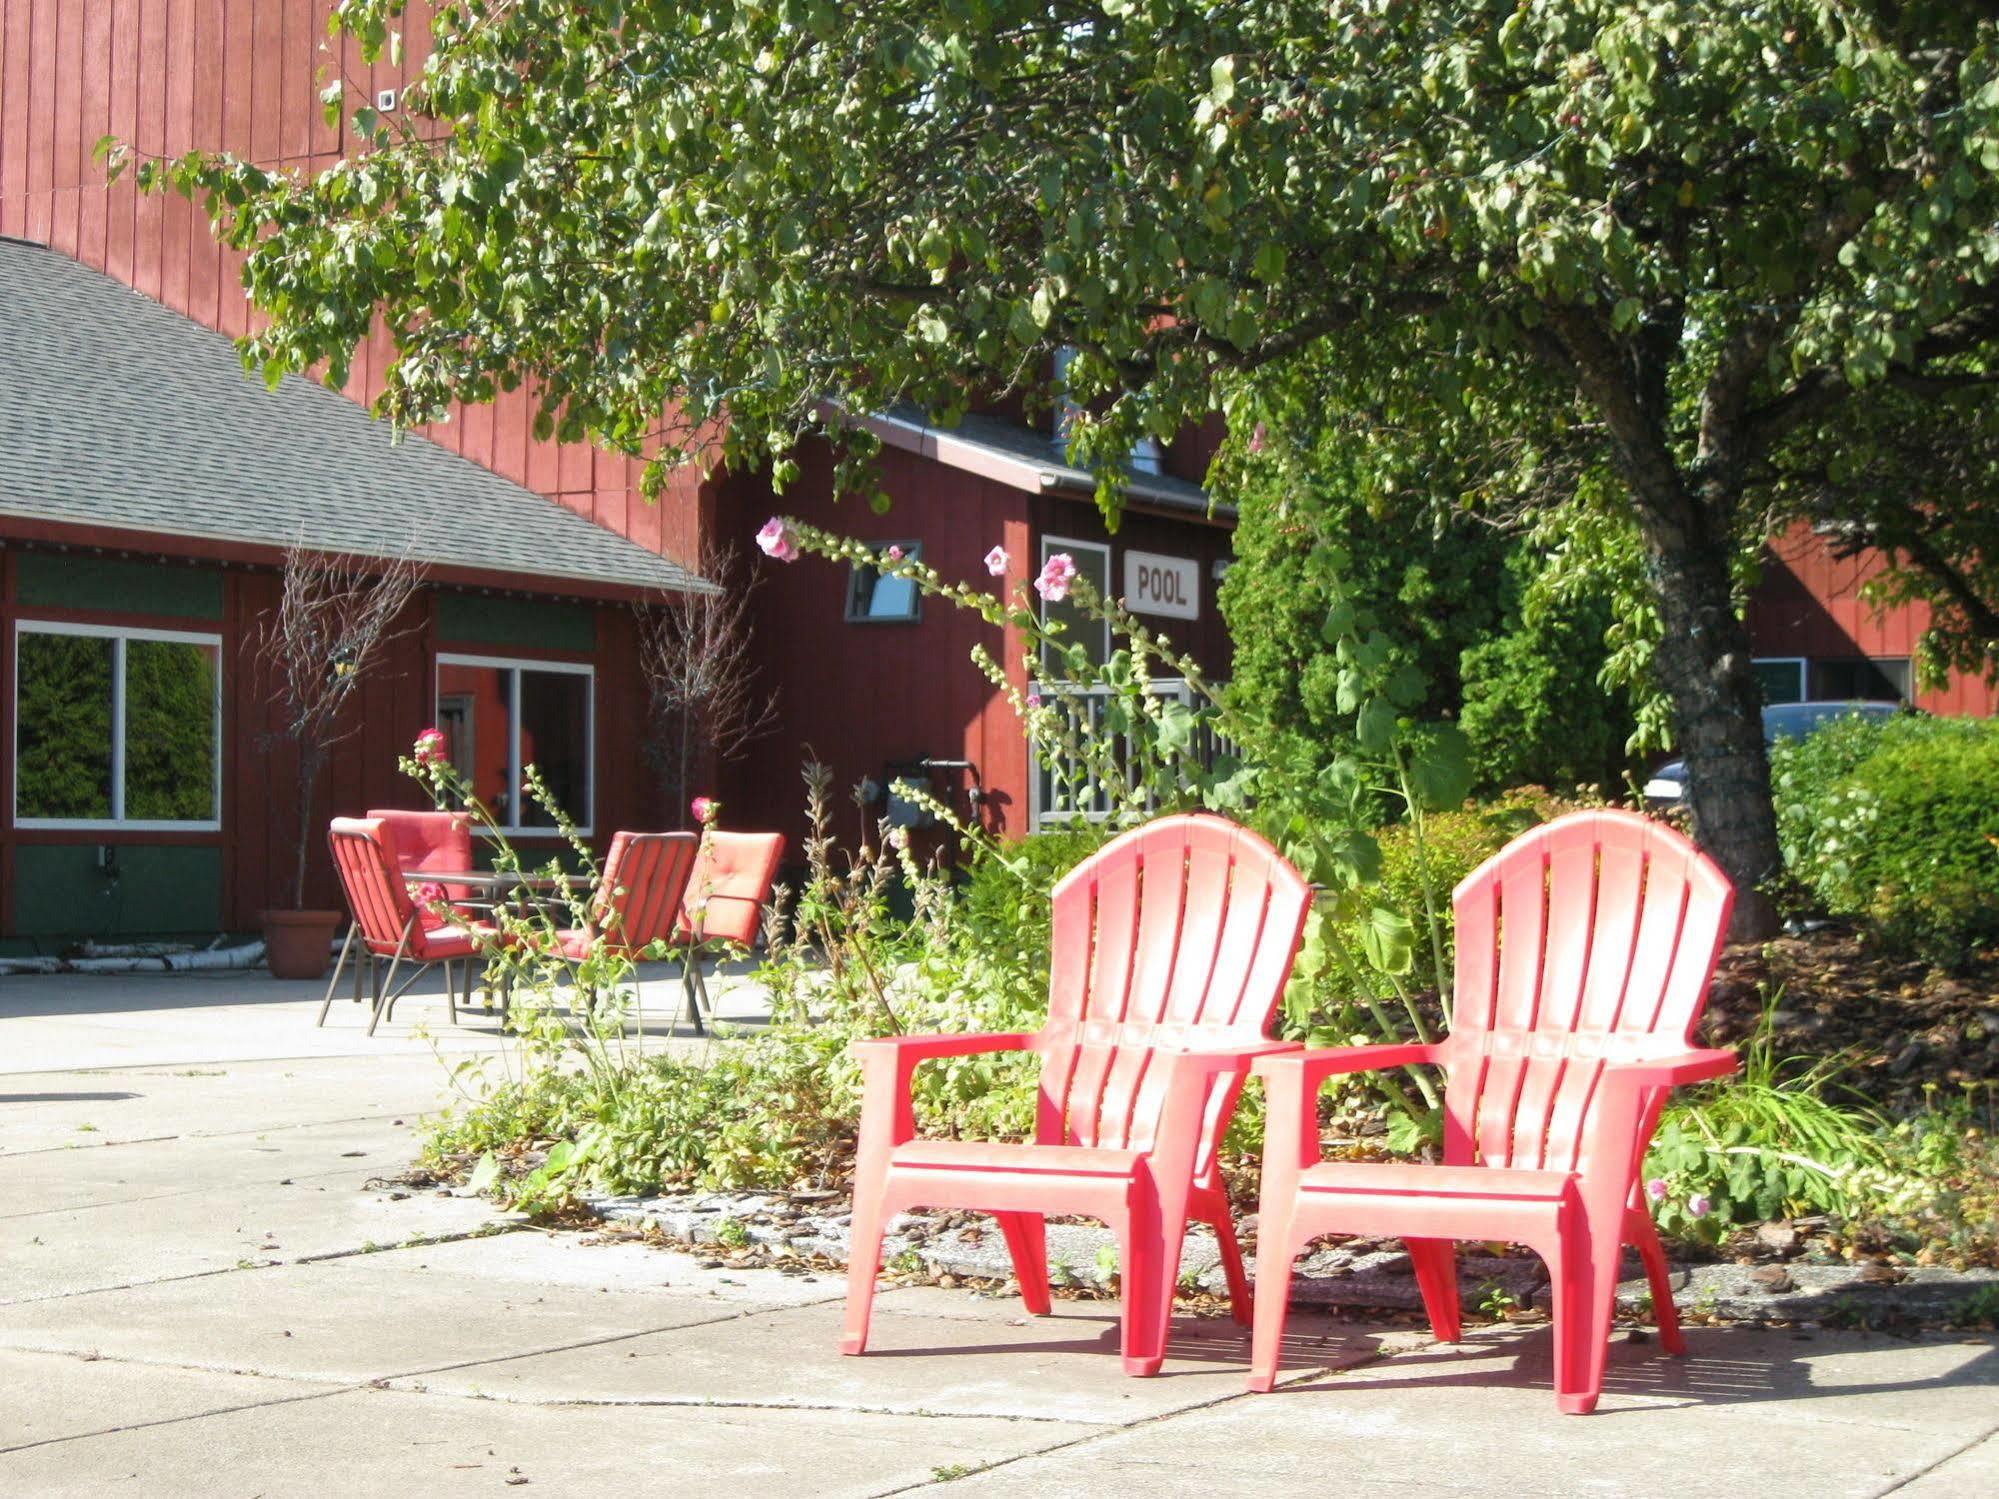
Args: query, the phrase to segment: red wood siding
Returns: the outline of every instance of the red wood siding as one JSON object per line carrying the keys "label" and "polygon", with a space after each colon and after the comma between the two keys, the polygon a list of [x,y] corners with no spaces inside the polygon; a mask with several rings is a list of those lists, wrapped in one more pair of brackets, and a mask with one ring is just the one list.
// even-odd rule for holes
{"label": "red wood siding", "polygon": [[[1879,553],[1867,550],[1847,558],[1836,557],[1825,541],[1801,523],[1772,539],[1766,550],[1763,575],[1749,602],[1746,618],[1758,657],[1802,657],[1810,659],[1911,658],[1930,617],[1927,605],[1918,604],[1881,609],[1864,602],[1863,587],[1881,573],[1886,563]],[[1988,716],[1999,710],[1999,689],[1978,678],[1955,673],[1942,688],[1917,692],[1917,706],[1939,714]]]}
{"label": "red wood siding", "polygon": [[990,832],[1018,836],[1027,831],[1029,764],[1023,732],[1010,704],[995,693],[968,655],[980,643],[1005,665],[1015,688],[1027,687],[1020,637],[936,600],[925,600],[918,623],[846,623],[847,569],[809,556],[789,566],[771,563],[754,550],[753,533],[771,513],[784,512],[833,532],[872,541],[921,540],[924,561],[950,578],[993,587],[981,559],[994,544],[1004,545],[1012,562],[1005,584],[1025,588],[1037,570],[1042,533],[1111,543],[1114,587],[1128,547],[1195,559],[1203,583],[1202,616],[1199,621],[1146,620],[1196,657],[1213,677],[1227,676],[1227,633],[1214,604],[1213,563],[1230,555],[1226,529],[1134,514],[1109,538],[1092,503],[1029,494],[892,448],[882,454],[882,479],[893,505],[880,516],[858,501],[833,502],[827,456],[817,449],[804,453],[800,480],[780,498],[755,479],[736,479],[721,499],[732,544],[758,560],[763,581],[756,604],[757,656],[766,686],[777,690],[783,727],[719,773],[728,822],[733,826],[782,829],[796,848],[804,830],[801,766],[809,750],[833,767],[836,825],[844,841],[862,829],[847,793],[863,778],[881,779],[888,764],[927,758],[972,760],[988,793],[984,820]]}
{"label": "red wood siding", "polygon": [[[0,757],[0,936],[14,935],[11,906],[13,850],[20,845],[74,843],[125,845],[197,844],[222,848],[222,919],[229,930],[254,930],[262,908],[289,902],[290,861],[294,854],[296,751],[283,737],[269,682],[250,645],[259,619],[277,601],[278,576],[271,570],[233,569],[225,572],[221,620],[126,616],[102,611],[34,610],[33,614],[214,631],[223,638],[222,825],[220,832],[176,834],[115,830],[15,830],[12,826],[12,748]],[[324,823],[333,816],[358,814],[373,806],[421,806],[422,794],[399,770],[396,761],[434,717],[435,660],[438,650],[434,593],[426,591],[358,692],[315,802],[308,834],[308,903],[337,909],[342,903],[324,848]],[[564,659],[588,661],[596,669],[594,766],[596,844],[603,845],[613,829],[673,828],[685,823],[664,801],[638,750],[644,692],[636,667],[635,624],[630,608],[610,603],[594,607],[595,651],[564,654]],[[0,745],[11,747],[15,548],[0,549]],[[506,656],[522,654],[512,648],[453,642],[450,647]],[[553,850],[553,837],[514,839],[524,847]]]}
{"label": "red wood siding", "polygon": [[[205,212],[173,196],[140,198],[129,176],[108,189],[90,151],[108,133],[151,155],[177,155],[196,148],[230,151],[266,166],[317,172],[353,146],[352,134],[324,123],[319,93],[335,75],[349,80],[349,110],[381,89],[400,88],[421,69],[428,24],[415,4],[403,23],[408,44],[402,65],[364,65],[350,43],[337,60],[324,31],[332,0],[0,0],[0,234],[47,243],[205,325],[235,336],[249,331],[251,315],[240,284],[238,258],[214,244]],[[490,407],[462,408],[427,432],[434,440],[664,555],[686,563],[698,557],[703,483],[694,469],[679,473],[659,506],[646,505],[639,493],[640,463],[582,445],[535,442],[528,391],[503,394]],[[348,394],[364,402],[380,391],[387,343],[379,336],[357,356]]]}

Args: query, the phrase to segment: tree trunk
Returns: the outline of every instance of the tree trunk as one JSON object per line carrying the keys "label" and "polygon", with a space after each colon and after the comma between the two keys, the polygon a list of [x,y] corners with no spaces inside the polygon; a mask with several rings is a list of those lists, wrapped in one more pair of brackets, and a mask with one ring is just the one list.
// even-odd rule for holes
{"label": "tree trunk", "polygon": [[1659,681],[1671,698],[1676,738],[1688,770],[1687,792],[1696,839],[1734,883],[1736,894],[1730,937],[1737,941],[1761,940],[1778,930],[1778,916],[1764,885],[1782,869],[1761,718],[1762,693],[1753,669],[1749,633],[1733,607],[1727,547],[1670,545],[1653,547],[1653,580],[1663,631],[1654,662]]}

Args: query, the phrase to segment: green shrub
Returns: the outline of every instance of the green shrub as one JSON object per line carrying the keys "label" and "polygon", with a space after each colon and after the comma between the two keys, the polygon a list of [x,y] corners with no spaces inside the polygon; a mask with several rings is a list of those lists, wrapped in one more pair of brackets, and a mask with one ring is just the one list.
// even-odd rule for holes
{"label": "green shrub", "polygon": [[1802,742],[1783,742],[1773,752],[1773,783],[1788,870],[1828,912],[1865,922],[1885,944],[1946,965],[1962,960],[1971,949],[1999,938],[1999,723],[1911,716],[1885,720],[1848,719],[1829,725]]}

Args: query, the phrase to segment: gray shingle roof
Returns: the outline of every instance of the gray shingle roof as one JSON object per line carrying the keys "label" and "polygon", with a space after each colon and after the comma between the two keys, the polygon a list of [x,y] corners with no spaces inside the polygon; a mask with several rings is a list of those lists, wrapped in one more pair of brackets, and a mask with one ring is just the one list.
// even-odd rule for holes
{"label": "gray shingle roof", "polygon": [[342,395],[294,376],[272,391],[244,372],[231,341],[55,251],[0,238],[0,514],[164,534],[380,556],[517,574],[522,587],[563,593],[565,581],[670,589],[706,586],[674,563],[418,435],[393,443],[390,430]]}

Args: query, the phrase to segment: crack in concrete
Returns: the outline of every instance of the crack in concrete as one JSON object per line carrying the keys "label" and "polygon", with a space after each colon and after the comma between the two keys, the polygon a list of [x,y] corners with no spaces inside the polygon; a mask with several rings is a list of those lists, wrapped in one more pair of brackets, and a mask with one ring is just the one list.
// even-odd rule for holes
{"label": "crack in concrete", "polygon": [[1956,1460],[1989,1441],[1999,1438],[1999,1423],[1962,1446],[1918,1470],[1892,1482],[1885,1487],[1874,1491],[1868,1499],[1879,1499],[1907,1488],[1918,1480]]}
{"label": "crack in concrete", "polygon": [[[891,1496],[931,1489],[960,1478],[981,1474],[1034,1458],[1114,1438],[1133,1431],[1257,1397],[1243,1388],[1170,1411],[1161,1412],[1116,1424],[1038,1449],[994,1459],[948,1478],[935,1477],[875,1492],[870,1499],[887,1499]],[[1279,1389],[1329,1375],[1348,1373],[1394,1356],[1390,1351],[1380,1350],[1334,1367],[1295,1370],[1289,1377],[1280,1372],[1277,1382]]]}

